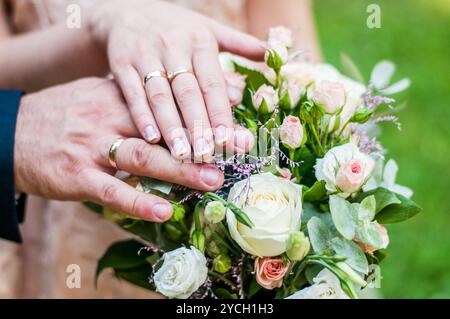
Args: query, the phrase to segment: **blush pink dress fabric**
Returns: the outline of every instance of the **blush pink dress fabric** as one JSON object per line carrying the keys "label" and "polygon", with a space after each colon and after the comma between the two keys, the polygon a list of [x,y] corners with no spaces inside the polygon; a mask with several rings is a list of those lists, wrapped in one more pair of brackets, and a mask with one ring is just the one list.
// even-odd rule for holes
{"label": "blush pink dress fabric", "polygon": [[[132,237],[111,223],[102,219],[79,203],[51,201],[36,197],[29,197],[26,215],[26,221],[22,227],[24,244],[20,246],[0,240],[0,298],[151,298],[159,297],[155,294],[128,284],[115,278],[110,271],[101,275],[97,289],[94,288],[94,276],[97,261],[112,242]],[[64,20],[67,16],[66,9],[69,4],[78,3],[83,7],[92,6],[96,0],[6,0],[5,4],[10,10],[9,22],[14,33],[23,33],[44,28]],[[175,2],[205,14],[227,24],[240,28],[244,27],[243,0],[180,0]],[[68,276],[67,267],[72,264],[79,264],[81,272],[81,289],[69,289],[66,282]]]}

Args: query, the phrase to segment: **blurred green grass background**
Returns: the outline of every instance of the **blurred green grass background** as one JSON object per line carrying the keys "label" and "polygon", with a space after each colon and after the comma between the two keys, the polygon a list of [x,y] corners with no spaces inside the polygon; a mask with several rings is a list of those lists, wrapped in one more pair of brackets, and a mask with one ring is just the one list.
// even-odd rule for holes
{"label": "blurred green grass background", "polygon": [[[387,251],[391,255],[382,263],[381,295],[387,298],[450,298],[450,122],[450,0],[320,0],[314,2],[317,23],[325,60],[339,66],[341,52],[347,53],[360,68],[367,79],[374,64],[380,60],[389,59],[397,64],[396,80],[406,76],[411,78],[412,85],[408,92],[394,97],[408,102],[407,108],[399,114],[403,129],[399,133],[392,124],[383,125],[382,142],[389,151],[386,158],[394,158],[401,167],[397,181],[414,189],[415,193],[413,199],[424,208],[424,212],[410,221],[390,226],[391,244]],[[381,6],[381,29],[368,29],[366,22],[369,15],[365,10],[371,2]]]}

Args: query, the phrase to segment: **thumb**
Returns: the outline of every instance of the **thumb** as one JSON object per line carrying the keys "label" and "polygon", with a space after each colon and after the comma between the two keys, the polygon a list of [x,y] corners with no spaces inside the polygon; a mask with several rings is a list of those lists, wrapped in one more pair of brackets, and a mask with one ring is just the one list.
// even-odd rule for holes
{"label": "thumb", "polygon": [[226,51],[235,54],[257,61],[262,61],[264,58],[266,43],[250,35],[220,24],[212,20],[212,30],[218,42],[220,51]]}

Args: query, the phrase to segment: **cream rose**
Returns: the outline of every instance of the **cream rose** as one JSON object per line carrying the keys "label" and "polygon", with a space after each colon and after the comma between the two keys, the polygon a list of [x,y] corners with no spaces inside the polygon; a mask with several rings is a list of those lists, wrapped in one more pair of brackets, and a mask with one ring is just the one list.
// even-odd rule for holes
{"label": "cream rose", "polygon": [[312,91],[311,96],[312,100],[322,105],[327,113],[332,114],[336,113],[340,108],[344,106],[346,97],[345,90],[344,86],[340,83],[323,80],[317,85],[316,89]]}
{"label": "cream rose", "polygon": [[158,292],[169,298],[184,299],[189,297],[203,285],[207,278],[208,269],[206,265],[207,261],[204,255],[194,247],[188,248],[183,247],[164,254],[162,258],[163,260],[163,264],[160,269],[156,272],[153,278]]}
{"label": "cream rose", "polygon": [[287,248],[287,244],[290,233],[299,230],[301,219],[302,210],[301,193],[302,189],[301,186],[283,178],[277,177],[270,173],[264,173],[250,176],[250,189],[246,189],[247,180],[240,181],[231,188],[229,195],[228,200],[232,201],[248,215],[254,225],[251,229],[237,221],[234,214],[227,210],[227,222],[230,233],[232,237],[242,249],[252,255],[260,257],[270,257],[277,256],[285,252]]}
{"label": "cream rose", "polygon": [[286,298],[287,299],[349,299],[349,296],[342,290],[339,279],[328,269],[323,269],[313,280],[314,284],[311,286],[303,289]]}
{"label": "cream rose", "polygon": [[317,180],[324,180],[326,183],[326,189],[331,192],[339,192],[344,197],[359,190],[364,184],[370,176],[374,168],[375,164],[374,160],[369,156],[359,151],[356,145],[352,143],[348,143],[340,146],[335,147],[328,151],[322,159],[318,159],[315,168],[315,173]]}
{"label": "cream rose", "polygon": [[252,95],[252,101],[254,108],[262,114],[267,114],[272,113],[275,109],[279,102],[278,92],[271,86],[267,85],[263,85]]}

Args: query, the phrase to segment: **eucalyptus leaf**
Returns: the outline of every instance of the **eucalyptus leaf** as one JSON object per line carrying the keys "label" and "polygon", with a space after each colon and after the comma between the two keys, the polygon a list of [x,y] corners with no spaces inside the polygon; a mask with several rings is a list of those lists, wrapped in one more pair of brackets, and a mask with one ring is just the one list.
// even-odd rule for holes
{"label": "eucalyptus leaf", "polygon": [[358,211],[358,219],[363,220],[371,221],[374,219],[376,212],[376,203],[375,196],[372,195],[367,197],[363,200],[359,206]]}
{"label": "eucalyptus leaf", "polygon": [[332,249],[339,255],[346,257],[345,262],[352,268],[356,271],[364,274],[368,274],[368,262],[366,257],[364,253],[361,249],[355,242],[341,238],[336,237],[332,239],[331,244]]}
{"label": "eucalyptus leaf", "polygon": [[374,190],[369,191],[361,194],[355,198],[355,201],[360,202],[366,198],[367,197],[372,195],[375,197],[376,205],[376,213],[378,213],[384,209],[385,208],[393,204],[399,204],[402,202],[401,201],[398,197],[399,195],[389,190],[380,187]]}
{"label": "eucalyptus leaf", "polygon": [[329,248],[332,237],[332,235],[326,224],[322,220],[317,217],[312,217],[309,221],[307,225],[308,233],[311,244],[315,252],[319,254],[323,253],[325,250]]}
{"label": "eucalyptus leaf", "polygon": [[330,198],[330,210],[333,221],[336,228],[341,235],[345,238],[349,240],[353,239],[355,235],[355,230],[357,221],[352,209],[351,204],[344,199],[337,195],[331,195]]}
{"label": "eucalyptus leaf", "polygon": [[376,222],[362,222],[357,229],[358,234],[357,234],[359,239],[364,243],[372,247],[377,248],[377,249],[382,247],[383,245],[383,240],[378,230]]}
{"label": "eucalyptus leaf", "polygon": [[387,206],[376,215],[376,220],[381,224],[389,224],[401,222],[409,219],[421,212],[422,208],[413,201],[397,193],[396,195],[400,201],[400,203]]}
{"label": "eucalyptus leaf", "polygon": [[139,180],[142,186],[145,193],[148,193],[152,191],[158,191],[166,195],[169,195],[172,189],[173,185],[172,183],[167,182],[147,177],[139,177]]}
{"label": "eucalyptus leaf", "polygon": [[322,180],[321,181],[317,181],[312,187],[307,189],[303,194],[303,200],[309,202],[320,201],[326,198],[327,191],[326,190],[325,186],[325,182],[326,181]]}

